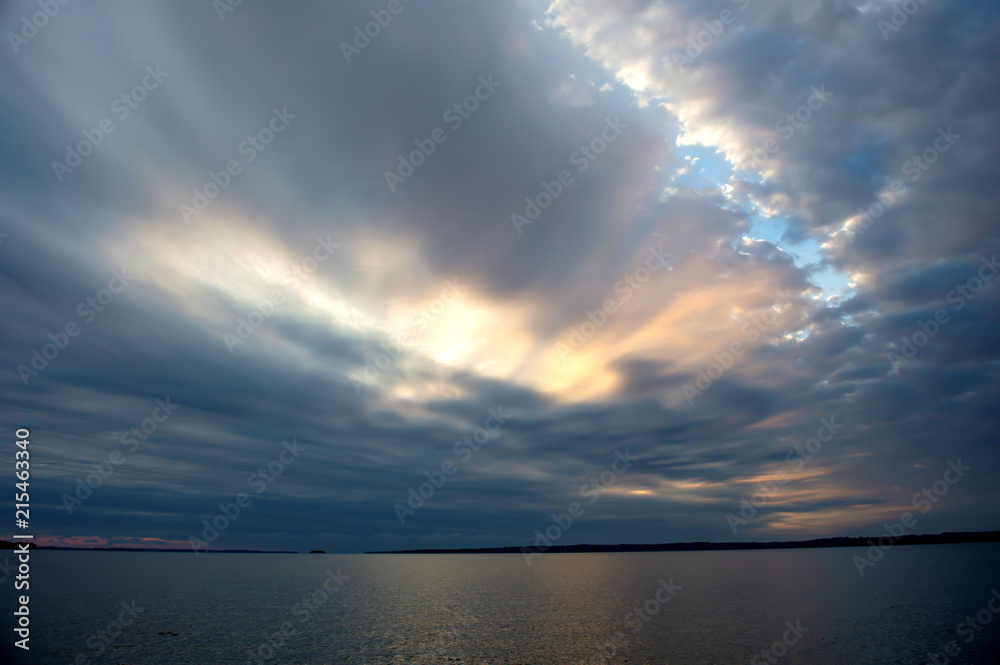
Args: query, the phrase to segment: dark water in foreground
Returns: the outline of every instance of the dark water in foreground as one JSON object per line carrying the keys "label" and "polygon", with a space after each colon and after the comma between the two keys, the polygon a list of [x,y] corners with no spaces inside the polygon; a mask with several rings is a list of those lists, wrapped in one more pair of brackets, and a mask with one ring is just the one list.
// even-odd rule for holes
{"label": "dark water in foreground", "polygon": [[[987,609],[993,588],[1000,594],[1000,544],[896,547],[861,578],[851,560],[861,549],[611,554],[547,554],[527,566],[521,555],[277,555],[36,552],[31,557],[32,626],[30,663],[216,664],[249,662],[249,651],[272,655],[265,663],[436,663],[471,664],[668,663],[672,664],[801,663],[840,665],[870,663],[923,664],[950,641],[962,649],[952,663],[994,663],[1000,648],[1000,616]],[[323,587],[327,569],[343,576],[327,583],[327,602],[308,611],[298,603]],[[104,632],[134,601],[136,617],[116,638]],[[10,643],[10,579],[3,583],[4,644]],[[969,627],[957,634],[958,624],[976,613],[991,621],[980,633]],[[275,648],[264,646],[286,621],[294,631]]]}

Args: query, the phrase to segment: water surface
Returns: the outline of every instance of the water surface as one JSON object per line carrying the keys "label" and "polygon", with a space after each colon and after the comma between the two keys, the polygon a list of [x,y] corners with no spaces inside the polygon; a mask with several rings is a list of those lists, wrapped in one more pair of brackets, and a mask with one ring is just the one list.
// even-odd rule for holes
{"label": "water surface", "polygon": [[[351,663],[547,664],[588,663],[746,664],[764,648],[787,664],[924,663],[953,639],[962,648],[954,663],[997,663],[998,619],[968,643],[955,632],[959,621],[987,607],[992,588],[1000,590],[1000,544],[894,547],[862,579],[851,560],[861,549],[585,554],[546,554],[527,566],[521,555],[312,555],[192,554],[43,551],[32,553],[32,663],[220,664],[249,662],[251,652],[268,655],[267,638],[288,621],[294,630],[264,662],[316,664]],[[139,617],[112,640],[100,633],[134,601]],[[329,570],[347,577],[335,592],[321,591]],[[311,595],[326,602],[307,613],[300,603]],[[787,622],[805,629],[795,637]],[[794,645],[777,644],[791,636]]]}

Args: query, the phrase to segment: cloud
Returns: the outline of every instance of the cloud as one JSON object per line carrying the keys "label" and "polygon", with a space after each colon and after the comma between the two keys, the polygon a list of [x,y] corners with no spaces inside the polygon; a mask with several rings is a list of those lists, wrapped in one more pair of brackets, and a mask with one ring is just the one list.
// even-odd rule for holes
{"label": "cloud", "polygon": [[[591,0],[581,6],[450,2],[409,7],[347,63],[342,46],[369,17],[365,8],[304,3],[292,7],[242,6],[221,21],[209,5],[122,8],[103,2],[69,6],[19,52],[0,59],[4,120],[20,130],[3,137],[0,266],[0,387],[12,427],[28,427],[46,450],[38,508],[51,538],[187,540],[293,437],[309,450],[254,502],[218,546],[279,548],[370,549],[388,538],[399,545],[522,543],[625,446],[641,458],[571,532],[581,542],[730,538],[725,517],[751,482],[767,475],[822,417],[837,416],[848,427],[750,533],[766,539],[869,531],[934,476],[949,456],[967,456],[975,471],[921,523],[929,529],[991,529],[994,473],[997,295],[992,281],[957,305],[948,298],[997,251],[993,187],[996,165],[994,8],[981,2],[962,10],[927,4],[886,41],[877,24],[892,9],[884,3],[622,2]],[[497,405],[513,411],[512,421],[404,526],[392,510]],[[165,395],[182,407],[77,510],[68,515],[63,499]],[[952,316],[912,360],[896,368],[888,357],[942,307]],[[72,322],[80,331],[26,383],[20,371]],[[683,392],[736,343],[743,349],[693,402]],[[69,174],[53,170],[98,129],[105,118],[115,125]],[[860,234],[858,224],[895,178],[905,185]],[[123,265],[136,279],[104,305],[101,293]],[[170,74],[136,103],[148,66]],[[9,30],[21,23],[17,7],[4,6],[0,20]],[[518,232],[511,215],[524,215],[533,200],[539,214]],[[385,173],[399,173],[401,157],[413,170],[390,190]],[[960,137],[944,151],[934,143],[949,126]],[[663,270],[643,268],[657,252],[671,256]],[[830,273],[842,280],[841,294],[831,298]],[[914,163],[934,147],[936,163]],[[338,247],[315,261],[321,243]]]}

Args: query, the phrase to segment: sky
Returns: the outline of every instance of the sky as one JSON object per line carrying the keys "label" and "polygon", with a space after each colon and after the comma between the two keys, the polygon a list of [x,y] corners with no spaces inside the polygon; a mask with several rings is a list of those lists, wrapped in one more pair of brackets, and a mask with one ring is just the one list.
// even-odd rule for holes
{"label": "sky", "polygon": [[93,2],[57,4],[15,1],[0,4],[0,111],[6,131],[0,135],[0,418],[12,467],[16,430],[30,430],[32,531],[45,544],[340,551],[526,545],[547,533],[553,544],[797,539],[877,534],[910,511],[909,533],[998,529],[998,249],[1000,11],[992,2],[894,4],[880,0],[692,0],[267,2]]}

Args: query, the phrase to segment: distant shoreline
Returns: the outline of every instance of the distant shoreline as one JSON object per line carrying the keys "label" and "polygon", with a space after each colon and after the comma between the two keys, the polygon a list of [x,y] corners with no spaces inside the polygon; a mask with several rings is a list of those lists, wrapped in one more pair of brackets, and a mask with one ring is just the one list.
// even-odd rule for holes
{"label": "distant shoreline", "polygon": [[[29,549],[33,551],[93,551],[116,552],[150,552],[173,553],[195,553],[191,548],[144,548],[122,547],[97,547],[91,548],[83,547],[39,546],[33,543],[29,543]],[[258,554],[300,554],[296,551],[272,551],[235,549],[231,550],[209,550],[205,551],[200,549],[199,553],[206,554],[229,554],[233,553]],[[0,551],[16,549],[17,543],[0,540]]]}
{"label": "distant shoreline", "polygon": [[[885,533],[877,536],[824,538],[798,541],[738,542],[692,542],[645,544],[586,544],[555,546],[538,548],[529,545],[479,548],[437,548],[389,551],[369,551],[362,554],[520,554],[525,551],[544,553],[623,553],[695,551],[722,551],[858,547],[872,546],[881,538],[885,538]],[[979,532],[949,532],[938,534],[907,535],[894,539],[893,545],[921,545],[983,543],[1000,542],[1000,531]],[[179,553],[193,553],[190,548],[156,548],[102,547],[94,548],[51,546],[38,546],[31,542],[30,550],[63,551],[141,552]],[[235,549],[231,550],[211,550],[202,553],[213,554],[304,554],[308,552]],[[14,549],[18,543],[0,540],[0,551]]]}
{"label": "distant shoreline", "polygon": [[[628,544],[606,545],[587,544],[556,546],[538,548],[527,546],[452,549],[427,549],[392,551],[371,551],[364,554],[519,554],[525,551],[544,553],[584,553],[714,551],[785,549],[856,547],[872,546],[884,534],[872,537],[846,537],[826,538],[798,541],[746,542],[693,542],[650,544]],[[1000,542],[1000,531],[981,532],[956,532],[928,535],[905,535],[894,540],[894,545],[920,545]]]}

